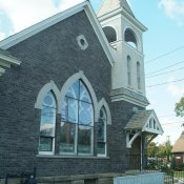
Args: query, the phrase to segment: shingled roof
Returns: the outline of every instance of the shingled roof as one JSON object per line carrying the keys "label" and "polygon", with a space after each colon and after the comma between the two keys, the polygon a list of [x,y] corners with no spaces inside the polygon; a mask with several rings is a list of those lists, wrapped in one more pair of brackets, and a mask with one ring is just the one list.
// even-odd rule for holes
{"label": "shingled roof", "polygon": [[152,110],[141,110],[143,111],[138,111],[138,112],[134,114],[125,127],[125,129],[142,129],[145,125],[148,120],[148,119],[152,113],[154,111]]}
{"label": "shingled roof", "polygon": [[129,5],[126,0],[104,0],[104,1],[98,13],[98,16],[100,16],[104,15],[109,12],[110,12],[119,8],[122,8],[128,13],[132,16],[135,17]]}
{"label": "shingled roof", "polygon": [[172,153],[184,153],[184,131],[183,131],[180,136],[179,138],[174,145],[172,151]]}
{"label": "shingled roof", "polygon": [[161,135],[163,134],[163,130],[162,127],[154,110],[139,110],[132,116],[127,124],[124,129],[127,131],[138,130],[142,132],[145,132],[157,135]]}

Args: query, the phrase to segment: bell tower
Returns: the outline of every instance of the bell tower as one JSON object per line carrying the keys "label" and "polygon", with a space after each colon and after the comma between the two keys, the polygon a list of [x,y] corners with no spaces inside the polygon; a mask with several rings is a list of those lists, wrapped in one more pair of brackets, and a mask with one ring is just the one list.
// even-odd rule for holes
{"label": "bell tower", "polygon": [[[104,1],[97,15],[109,43],[112,47],[112,51],[116,59],[112,69],[112,89],[118,91],[123,91],[127,94],[135,94],[132,96],[137,96],[136,100],[129,96],[129,101],[137,101],[136,103],[145,107],[148,103],[145,97],[145,86],[144,63],[143,45],[142,38],[143,33],[148,29],[144,25],[137,20],[132,11],[129,5],[126,0],[104,0]],[[125,98],[125,94],[121,94],[124,96]],[[139,100],[143,98],[145,100]]]}

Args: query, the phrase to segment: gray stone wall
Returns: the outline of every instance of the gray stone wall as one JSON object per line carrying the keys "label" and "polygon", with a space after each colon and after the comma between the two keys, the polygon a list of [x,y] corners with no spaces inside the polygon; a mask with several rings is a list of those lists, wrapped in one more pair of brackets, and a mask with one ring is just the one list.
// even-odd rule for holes
{"label": "gray stone wall", "polygon": [[[12,55],[20,59],[22,63],[20,67],[13,67],[7,71],[0,79],[0,178],[4,177],[8,173],[19,175],[22,172],[32,172],[33,168],[36,167],[38,176],[50,176],[97,173],[117,172],[121,172],[128,168],[127,150],[125,146],[125,134],[123,129],[132,113],[132,109],[134,105],[126,102],[115,102],[111,103],[110,99],[111,83],[111,67],[107,58],[84,12],[81,12],[25,40],[9,49]],[[84,71],[84,75],[88,78],[92,85],[96,94],[98,101],[103,97],[106,99],[110,106],[112,118],[112,125],[108,125],[107,132],[108,157],[104,159],[95,157],[86,158],[38,157],[39,126],[40,120],[40,111],[34,107],[39,90],[47,83],[51,80],[55,82],[59,89],[61,89],[65,81],[72,75],[80,71]],[[80,34],[85,35],[89,45],[85,51],[81,50],[77,43],[76,38]]]}

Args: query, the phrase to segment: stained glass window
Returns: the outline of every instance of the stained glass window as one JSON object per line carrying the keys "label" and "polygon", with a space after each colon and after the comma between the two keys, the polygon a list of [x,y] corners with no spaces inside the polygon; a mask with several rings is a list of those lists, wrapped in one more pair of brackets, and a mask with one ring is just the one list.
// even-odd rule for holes
{"label": "stained glass window", "polygon": [[107,117],[106,112],[104,107],[102,107],[100,111],[98,123],[97,132],[97,151],[98,155],[100,155],[105,156],[106,154],[106,133]]}
{"label": "stained glass window", "polygon": [[61,115],[62,123],[61,121],[60,148],[60,153],[63,154],[92,154],[92,150],[93,142],[92,144],[93,132],[93,128],[94,117],[93,106],[91,98],[88,90],[85,85],[81,80],[78,80],[72,84],[68,89],[65,96],[62,100]]}

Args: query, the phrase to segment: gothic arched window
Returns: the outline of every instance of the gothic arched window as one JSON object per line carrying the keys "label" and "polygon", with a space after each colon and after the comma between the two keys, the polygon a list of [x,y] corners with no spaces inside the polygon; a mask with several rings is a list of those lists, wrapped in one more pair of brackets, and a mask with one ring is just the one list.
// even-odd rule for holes
{"label": "gothic arched window", "polygon": [[61,154],[73,154],[86,155],[93,154],[93,143],[94,121],[94,113],[92,100],[88,90],[82,80],[77,80],[69,87],[64,97],[64,99],[62,99],[61,116],[60,139],[60,144],[59,149]]}
{"label": "gothic arched window", "polygon": [[109,43],[111,43],[117,40],[117,35],[115,29],[109,26],[107,26],[103,28],[103,30]]}
{"label": "gothic arched window", "polygon": [[128,86],[131,86],[131,60],[130,56],[127,56],[127,74]]}
{"label": "gothic arched window", "polygon": [[45,96],[43,99],[41,113],[40,133],[39,146],[39,152],[44,153],[49,153],[53,154],[54,153],[55,141],[55,136],[56,118],[56,101],[52,91],[49,91]]}
{"label": "gothic arched window", "polygon": [[97,154],[100,156],[106,156],[106,131],[107,121],[107,117],[106,112],[104,107],[103,106],[100,110],[98,123],[97,126]]}

